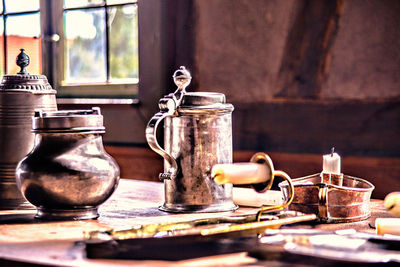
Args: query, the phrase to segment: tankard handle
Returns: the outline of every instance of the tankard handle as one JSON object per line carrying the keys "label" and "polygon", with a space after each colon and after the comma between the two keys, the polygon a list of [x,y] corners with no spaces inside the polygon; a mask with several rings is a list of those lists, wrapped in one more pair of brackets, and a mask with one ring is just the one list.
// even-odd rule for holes
{"label": "tankard handle", "polygon": [[167,163],[169,167],[167,171],[159,175],[160,180],[168,179],[172,179],[176,177],[178,170],[178,166],[176,161],[174,157],[165,151],[159,144],[157,140],[156,134],[159,123],[166,117],[172,115],[168,112],[158,112],[151,118],[146,128],[146,138],[149,145],[151,149],[157,153],[162,156]]}
{"label": "tankard handle", "polygon": [[163,97],[159,101],[160,112],[156,113],[150,120],[146,128],[146,138],[148,143],[152,150],[162,156],[167,163],[168,168],[167,172],[162,173],[161,172],[159,176],[160,180],[169,179],[175,178],[178,172],[178,166],[176,161],[174,157],[165,151],[159,144],[157,140],[156,135],[157,128],[159,124],[162,120],[168,116],[172,116],[177,115],[177,108],[180,106],[184,96],[186,93],[185,89],[189,84],[192,78],[190,73],[183,65],[179,69],[174,72],[173,76],[174,82],[178,87],[175,92]]}

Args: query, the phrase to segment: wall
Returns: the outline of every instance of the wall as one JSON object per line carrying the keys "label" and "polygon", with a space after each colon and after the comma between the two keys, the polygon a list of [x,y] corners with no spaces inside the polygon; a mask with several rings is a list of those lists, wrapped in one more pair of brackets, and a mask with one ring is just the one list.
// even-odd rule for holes
{"label": "wall", "polygon": [[194,67],[194,90],[222,92],[227,96],[227,100],[235,105],[234,120],[234,144],[236,150],[259,150],[302,153],[326,153],[333,146],[345,155],[400,157],[400,144],[398,136],[400,132],[400,56],[398,49],[400,42],[400,2],[388,0],[382,1],[272,1],[220,0],[202,1],[196,0],[194,7],[195,20]]}
{"label": "wall", "polygon": [[[199,90],[206,91],[212,90],[224,92],[231,102],[246,102],[263,101],[273,98],[282,90],[279,83],[281,70],[283,66],[285,47],[294,47],[290,43],[289,32],[295,29],[299,30],[297,17],[307,5],[315,5],[313,1],[244,1],[213,0],[209,1],[196,1],[196,15],[197,19],[196,36],[196,77]],[[330,57],[325,70],[327,74],[322,86],[319,99],[350,99],[391,98],[400,96],[400,54],[398,50],[400,42],[400,2],[395,0],[356,1],[337,1],[340,9],[336,33],[331,35],[332,45],[328,52]],[[319,36],[301,36],[295,40],[302,44],[305,50],[313,40],[319,41]],[[312,31],[315,26],[302,22]],[[329,34],[324,28],[319,35]],[[306,67],[308,63],[303,61],[301,66]],[[303,34],[307,35],[307,30],[303,30]],[[321,13],[324,7],[319,7]],[[307,15],[312,15],[309,9]]]}

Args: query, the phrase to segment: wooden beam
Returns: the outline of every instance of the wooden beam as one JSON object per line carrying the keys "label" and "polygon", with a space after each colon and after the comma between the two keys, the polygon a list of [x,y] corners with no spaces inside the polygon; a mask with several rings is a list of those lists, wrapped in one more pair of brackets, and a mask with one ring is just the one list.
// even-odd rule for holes
{"label": "wooden beam", "polygon": [[340,155],[353,156],[392,157],[400,157],[400,99],[386,100],[340,100],[336,101],[275,99],[263,102],[248,104],[235,104],[235,110],[233,114],[233,141],[235,150],[266,151],[294,153],[325,154],[334,146]]}
{"label": "wooden beam", "polygon": [[276,97],[304,98],[318,98],[323,83],[328,74],[328,70],[331,54],[330,50],[337,33],[339,20],[343,7],[343,0],[328,1],[310,0],[302,1],[296,17],[293,22],[293,25],[288,35],[280,70],[278,83],[281,89]]}

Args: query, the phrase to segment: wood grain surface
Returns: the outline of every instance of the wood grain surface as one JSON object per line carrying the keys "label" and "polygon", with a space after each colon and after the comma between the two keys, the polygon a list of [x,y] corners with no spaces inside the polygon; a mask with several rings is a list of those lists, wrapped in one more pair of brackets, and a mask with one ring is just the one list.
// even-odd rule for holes
{"label": "wood grain surface", "polygon": [[[232,214],[254,214],[258,209],[240,207],[236,212],[197,214],[171,214],[158,210],[158,206],[163,203],[163,183],[140,181],[122,179],[117,190],[109,200],[99,208],[100,217],[96,220],[45,222],[34,219],[35,210],[27,211],[0,211],[0,257],[2,266],[14,266],[17,262],[63,266],[79,266],[90,264],[94,266],[125,266],[129,265],[142,266],[226,266],[255,264],[256,260],[241,253],[186,260],[174,262],[160,261],[105,260],[86,259],[82,242],[89,231],[112,228],[127,228],[139,224],[169,222],[214,217]],[[369,224],[373,224],[376,217],[389,217],[384,209],[381,201],[371,201],[371,207],[374,215],[368,220],[359,222],[343,224],[317,225],[303,225],[295,227],[304,227],[330,230],[351,228],[362,231],[373,232]]]}

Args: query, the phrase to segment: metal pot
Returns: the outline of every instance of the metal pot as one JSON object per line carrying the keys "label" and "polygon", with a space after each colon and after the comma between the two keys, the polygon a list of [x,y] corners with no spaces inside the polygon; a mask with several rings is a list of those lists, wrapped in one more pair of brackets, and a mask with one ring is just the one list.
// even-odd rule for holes
{"label": "metal pot", "polygon": [[21,48],[21,52],[17,58],[17,64],[21,67],[21,71],[15,75],[4,75],[0,87],[0,209],[18,209],[33,208],[22,196],[17,187],[15,180],[15,170],[18,162],[27,154],[32,150],[34,142],[34,135],[31,131],[31,120],[35,109],[41,109],[45,111],[56,111],[57,107],[55,95],[56,91],[52,89],[45,75],[29,75],[24,68],[29,64],[29,58]]}
{"label": "metal pot", "polygon": [[[230,211],[237,208],[232,199],[232,184],[219,185],[210,176],[212,166],[218,163],[232,163],[232,127],[231,116],[234,106],[225,102],[225,95],[218,93],[206,93],[202,92],[186,93],[185,89],[190,82],[192,75],[183,67],[182,67],[174,73],[174,80],[178,88],[175,93],[166,96],[159,101],[160,112],[154,115],[149,122],[146,129],[146,138],[150,147],[164,158],[164,173],[159,174],[165,185],[165,202],[159,209],[170,212],[209,212]],[[159,145],[156,138],[157,127],[164,118],[164,149]]]}
{"label": "metal pot", "polygon": [[105,131],[103,124],[103,118],[98,107],[91,110],[81,110],[46,112],[37,111],[33,119],[33,131],[36,135],[34,149],[17,165],[16,176],[17,184],[23,195],[29,202],[36,206],[38,210],[36,218],[45,219],[90,219],[98,217],[98,206],[107,200],[116,189],[120,176],[119,167],[113,158],[105,152],[102,141],[102,135]]}

